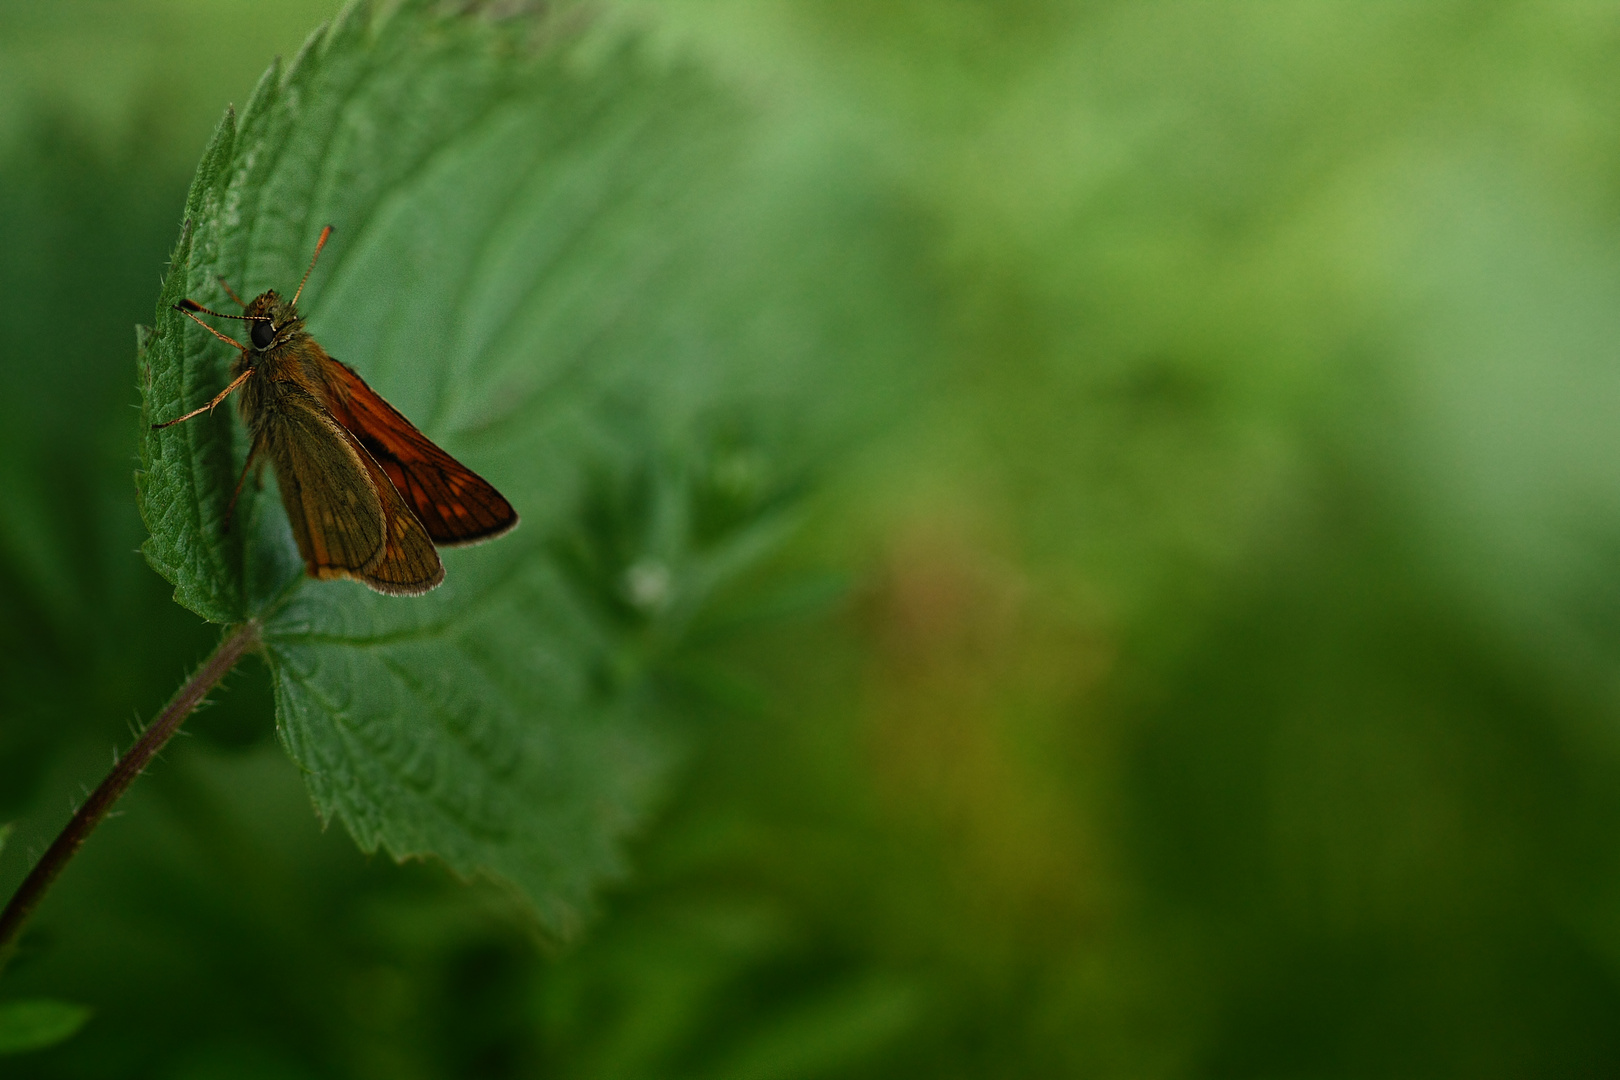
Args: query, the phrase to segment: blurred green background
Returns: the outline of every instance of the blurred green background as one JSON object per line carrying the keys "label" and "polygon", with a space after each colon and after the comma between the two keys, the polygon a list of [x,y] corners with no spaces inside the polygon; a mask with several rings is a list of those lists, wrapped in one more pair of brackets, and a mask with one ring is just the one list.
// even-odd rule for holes
{"label": "blurred green background", "polygon": [[[263,667],[247,664],[89,844],[50,898],[0,997],[49,995],[94,1006],[89,1026],[57,1049],[0,1062],[5,1075],[159,1077],[1593,1076],[1620,1071],[1620,55],[1620,7],[1545,3],[1256,4],[627,0],[606,10],[671,54],[690,57],[787,131],[853,146],[850,196],[895,204],[896,326],[916,369],[872,438],[829,467],[804,530],[764,579],[832,573],[851,583],[838,600],[709,651],[731,702],[690,708],[686,765],[581,942],[540,944],[502,895],[424,865],[363,858],[339,828],[323,834],[274,730]],[[0,9],[0,811],[20,826],[0,865],[8,893],[140,716],[151,716],[215,639],[136,554],[134,323],[148,321],[193,168],[213,122],[336,5],[235,0],[7,0]]]}

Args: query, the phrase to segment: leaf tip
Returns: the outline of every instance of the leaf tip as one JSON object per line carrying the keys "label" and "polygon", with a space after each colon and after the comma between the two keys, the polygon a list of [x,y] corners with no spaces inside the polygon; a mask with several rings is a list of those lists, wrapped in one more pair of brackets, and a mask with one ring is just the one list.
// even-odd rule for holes
{"label": "leaf tip", "polygon": [[[260,77],[248,99],[243,111],[243,116],[248,119],[256,117],[266,108],[276,89],[281,84],[282,64],[279,54],[274,56],[264,72]],[[228,108],[227,115],[231,117],[234,125],[234,110]]]}

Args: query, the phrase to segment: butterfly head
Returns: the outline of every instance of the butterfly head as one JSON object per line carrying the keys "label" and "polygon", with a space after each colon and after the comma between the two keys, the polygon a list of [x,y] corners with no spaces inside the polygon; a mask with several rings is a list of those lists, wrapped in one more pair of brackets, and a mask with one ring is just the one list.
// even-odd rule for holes
{"label": "butterfly head", "polygon": [[259,351],[265,351],[286,340],[291,332],[301,324],[293,304],[272,290],[260,294],[247,305],[244,312],[245,317],[250,320],[249,337],[253,348]]}

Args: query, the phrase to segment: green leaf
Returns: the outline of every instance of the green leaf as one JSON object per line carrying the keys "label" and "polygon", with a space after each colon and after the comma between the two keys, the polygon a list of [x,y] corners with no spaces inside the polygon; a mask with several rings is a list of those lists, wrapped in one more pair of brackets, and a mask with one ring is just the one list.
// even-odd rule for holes
{"label": "green leaf", "polygon": [[[229,535],[222,518],[248,446],[231,408],[145,436],[138,484],[149,563],[175,585],[175,600],[214,622],[261,619],[283,742],[303,771],[320,815],[340,818],[364,849],[440,857],[462,875],[488,874],[521,885],[553,932],[575,927],[595,882],[619,869],[614,843],[643,813],[669,751],[644,674],[680,642],[704,602],[779,537],[810,445],[858,415],[882,383],[889,338],[860,335],[857,312],[881,293],[882,259],[864,240],[871,222],[850,217],[817,147],[799,138],[790,168],[751,143],[759,137],[750,115],[684,65],[653,57],[622,35],[586,27],[566,8],[544,18],[441,14],[444,5],[413,1],[382,15],[353,4],[284,71],[272,66],[240,115],[225,114],[199,166],[152,332],[140,337],[144,419],[156,422],[198,407],[226,385],[233,351],[171,308],[183,296],[229,312],[220,274],[243,296],[296,288],[323,225],[337,228],[299,303],[314,338],[513,501],[524,524],[493,544],[443,552],[447,584],[421,598],[381,597],[354,583],[307,580],[270,475],[247,486]],[[842,293],[804,305],[799,281],[824,280],[835,259]],[[844,387],[823,417],[800,401],[803,386]]]}
{"label": "green leaf", "polygon": [[43,1049],[64,1041],[76,1033],[90,1017],[92,1010],[84,1006],[48,999],[27,999],[0,1002],[0,1054],[14,1054]]}

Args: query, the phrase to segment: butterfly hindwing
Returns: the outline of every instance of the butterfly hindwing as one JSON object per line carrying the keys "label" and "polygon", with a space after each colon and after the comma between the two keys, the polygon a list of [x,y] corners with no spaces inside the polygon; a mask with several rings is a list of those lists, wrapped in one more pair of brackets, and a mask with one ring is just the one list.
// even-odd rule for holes
{"label": "butterfly hindwing", "polygon": [[386,539],[381,557],[360,575],[360,580],[380,592],[402,595],[415,595],[427,592],[442,582],[445,571],[433,543],[420,522],[406,505],[383,468],[369,455],[352,434],[345,431],[344,435],[351,440],[363,459],[380,500],[385,526]]}
{"label": "butterfly hindwing", "polygon": [[264,419],[263,437],[275,467],[281,497],[309,575],[319,578],[355,577],[375,562],[383,553],[385,533],[382,503],[369,472],[352,439],[314,399],[299,391],[284,393]]}

